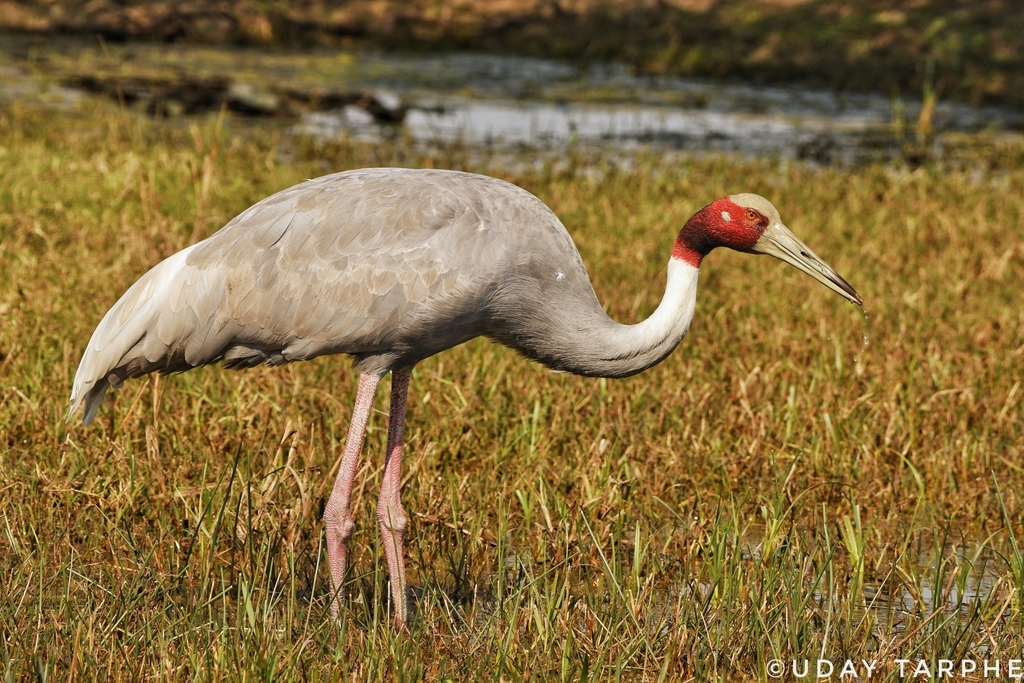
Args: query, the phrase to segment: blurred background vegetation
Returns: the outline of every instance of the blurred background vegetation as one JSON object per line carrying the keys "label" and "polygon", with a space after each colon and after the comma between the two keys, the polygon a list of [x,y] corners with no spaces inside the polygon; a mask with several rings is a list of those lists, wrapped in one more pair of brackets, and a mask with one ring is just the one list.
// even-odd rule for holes
{"label": "blurred background vegetation", "polygon": [[1024,6],[1013,0],[525,0],[167,0],[1,0],[0,30],[32,34],[102,36],[109,40],[182,41],[190,43],[307,48],[320,46],[363,47],[429,51],[458,49],[586,61],[619,61],[630,65],[639,73],[742,79],[824,86],[842,90],[919,94],[928,83],[939,97],[974,103],[1024,104]]}

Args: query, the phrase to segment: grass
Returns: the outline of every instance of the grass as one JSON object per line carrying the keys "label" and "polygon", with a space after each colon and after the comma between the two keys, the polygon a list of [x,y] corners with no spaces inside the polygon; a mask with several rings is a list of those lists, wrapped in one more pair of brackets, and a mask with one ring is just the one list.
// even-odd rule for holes
{"label": "grass", "polygon": [[631,172],[580,156],[505,176],[546,200],[572,232],[607,310],[618,320],[635,321],[650,313],[660,299],[669,244],[681,223],[702,205],[729,192],[757,191],[773,199],[790,227],[860,290],[868,317],[801,274],[773,261],[717,251],[705,261],[692,332],[664,363],[629,381],[601,381],[554,374],[478,339],[418,365],[413,377],[403,500],[412,520],[406,555],[417,608],[409,633],[393,633],[385,610],[386,578],[373,516],[386,432],[386,386],[380,391],[356,485],[351,594],[339,629],[327,617],[321,511],[337,467],[357,378],[340,357],[240,373],[210,367],[173,377],[129,382],[89,429],[63,422],[75,366],[100,316],[137,277],[163,257],[212,232],[242,209],[278,189],[325,172],[366,165],[480,166],[466,149],[420,152],[406,145],[314,144],[211,119],[176,127],[83,106],[61,115],[11,106],[0,110],[0,651],[8,680],[760,680],[771,659],[878,659],[877,678],[898,680],[897,660],[1008,659],[1022,651],[1024,585],[1021,379],[1024,327],[1017,276],[1024,265],[1024,164],[1007,162],[995,170],[871,167],[839,172],[774,161],[707,157],[672,163],[641,155]]}

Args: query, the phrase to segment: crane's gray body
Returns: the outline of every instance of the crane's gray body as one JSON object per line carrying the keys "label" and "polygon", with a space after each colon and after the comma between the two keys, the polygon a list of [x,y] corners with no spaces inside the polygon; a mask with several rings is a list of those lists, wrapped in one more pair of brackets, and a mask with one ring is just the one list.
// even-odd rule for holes
{"label": "crane's gray body", "polygon": [[535,196],[507,182],[473,174],[437,170],[365,169],[326,176],[286,189],[250,207],[209,238],[163,261],[136,282],[106,315],[92,337],[77,374],[72,394],[72,411],[85,402],[85,422],[91,422],[108,387],[150,372],[177,372],[222,360],[230,368],[280,364],[330,354],[352,354],[362,372],[383,373],[415,362],[480,335],[485,335],[557,370],[593,376],[622,376],[636,373],[665,357],[685,333],[689,319],[665,340],[622,347],[622,329],[603,312],[573,241],[557,217]]}

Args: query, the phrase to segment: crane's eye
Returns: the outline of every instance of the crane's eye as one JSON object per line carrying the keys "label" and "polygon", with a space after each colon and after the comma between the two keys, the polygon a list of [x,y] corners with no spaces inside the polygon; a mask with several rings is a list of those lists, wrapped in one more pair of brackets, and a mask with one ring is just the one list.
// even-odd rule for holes
{"label": "crane's eye", "polygon": [[760,217],[758,213],[751,209],[747,209],[745,212],[745,217],[748,221],[755,222],[759,221]]}

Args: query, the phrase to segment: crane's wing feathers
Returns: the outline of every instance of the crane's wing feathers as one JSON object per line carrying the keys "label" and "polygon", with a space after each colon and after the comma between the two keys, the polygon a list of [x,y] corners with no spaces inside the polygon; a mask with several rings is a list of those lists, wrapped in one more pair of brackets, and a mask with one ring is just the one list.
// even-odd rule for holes
{"label": "crane's wing feathers", "polygon": [[[383,365],[416,347],[423,358],[481,333],[473,316],[495,282],[495,269],[506,260],[508,230],[537,223],[535,213],[562,232],[573,254],[572,242],[550,210],[526,191],[495,179],[461,173],[375,169],[330,175],[286,189],[247,209],[211,237],[161,262],[134,284],[101,321],[88,346],[74,382],[71,413],[85,402],[85,422],[91,422],[108,386],[154,371],[175,372],[221,360],[233,367],[283,363],[331,353],[349,353],[365,359],[380,353]],[[439,315],[449,324],[437,325]]]}

